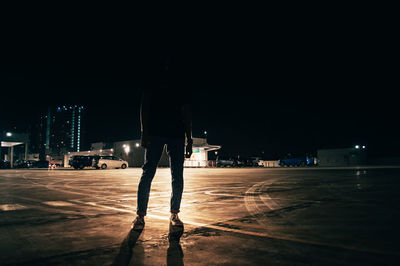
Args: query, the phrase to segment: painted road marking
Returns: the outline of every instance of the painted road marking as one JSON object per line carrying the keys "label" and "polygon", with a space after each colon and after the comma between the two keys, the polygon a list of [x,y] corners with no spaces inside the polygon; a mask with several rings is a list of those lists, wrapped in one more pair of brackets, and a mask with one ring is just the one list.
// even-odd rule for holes
{"label": "painted road marking", "polygon": [[[360,252],[365,252],[378,254],[393,255],[393,253],[383,251],[379,250],[342,245],[337,245],[333,243],[327,243],[309,240],[301,239],[293,237],[280,235],[274,235],[262,232],[257,232],[240,229],[237,229],[214,225],[220,222],[223,223],[223,221],[217,222],[213,221],[213,224],[209,224],[205,223],[188,220],[185,219],[184,224],[188,224],[199,227],[204,227],[213,229],[221,231],[231,232],[235,233],[248,235],[252,236],[263,237],[271,239],[275,239],[288,241],[318,246],[338,248]],[[127,209],[119,208],[98,204],[91,202],[85,202],[76,200],[76,202],[80,202],[80,203],[94,206],[126,213],[136,214],[136,210],[130,209],[132,210]],[[166,221],[169,221],[169,213],[165,215],[147,214],[147,216],[153,218]]]}
{"label": "painted road marking", "polygon": [[61,207],[66,206],[75,206],[75,204],[69,202],[63,201],[48,201],[44,202],[41,203],[51,206]]}
{"label": "painted road marking", "polygon": [[26,209],[29,207],[23,205],[17,204],[2,204],[4,205],[0,205],[0,210],[3,211],[10,211]]}
{"label": "painted road marking", "polygon": [[[331,247],[350,250],[360,252],[364,252],[380,254],[388,254],[392,255],[397,253],[384,252],[384,251],[352,246],[348,245],[343,245],[331,243],[327,243],[303,239],[287,236],[272,235],[264,232],[256,232],[240,229],[231,228],[215,225],[219,222],[225,222],[223,221],[213,221],[213,224],[204,223],[188,220],[184,220],[185,224],[189,224],[200,227],[205,227],[223,231],[231,232],[248,235],[289,241],[306,244],[327,247]],[[246,192],[245,202],[248,198],[250,201],[250,210],[255,211],[259,211],[260,204],[257,204],[260,192],[260,186],[265,185],[276,180],[272,180],[267,182],[261,182],[256,184]],[[104,205],[92,202],[84,202],[82,201],[78,203],[95,206],[101,208],[114,210],[127,213],[136,214],[136,209],[125,209],[123,205],[118,205],[124,208],[118,208]],[[37,185],[44,186],[50,190],[61,191],[67,193],[78,194],[83,195],[83,193],[71,191],[69,191],[35,182],[23,175],[23,178],[32,183]],[[169,212],[168,214],[162,215],[148,214],[148,217],[169,221]],[[272,209],[277,206],[270,202],[269,207],[265,205],[262,206]],[[91,195],[91,197],[99,199],[105,198],[102,197]],[[201,188],[193,188],[192,190],[202,189],[205,193],[205,187]],[[273,200],[270,198],[263,198],[266,202]],[[54,182],[52,186],[59,182]]]}

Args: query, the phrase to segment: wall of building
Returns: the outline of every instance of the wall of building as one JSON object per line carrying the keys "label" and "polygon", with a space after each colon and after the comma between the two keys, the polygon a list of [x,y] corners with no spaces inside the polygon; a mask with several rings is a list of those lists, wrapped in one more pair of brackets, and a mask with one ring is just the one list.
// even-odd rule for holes
{"label": "wall of building", "polygon": [[322,149],[317,151],[317,155],[319,166],[348,166],[363,165],[367,164],[367,160],[366,153],[365,149],[359,148],[360,149],[352,148],[345,149]]}
{"label": "wall of building", "polygon": [[197,147],[193,147],[193,152],[190,158],[186,158],[184,164],[185,167],[206,167],[208,164],[208,155],[207,151],[203,148]]}
{"label": "wall of building", "polygon": [[144,163],[144,157],[145,149],[140,146],[140,140],[130,140],[128,141],[124,141],[114,142],[113,144],[114,156],[116,156],[128,162],[130,168],[131,167],[141,167]]}
{"label": "wall of building", "polygon": [[278,160],[267,161],[265,160],[260,160],[259,162],[259,166],[267,167],[271,168],[274,167],[280,167],[279,163],[278,165]]}

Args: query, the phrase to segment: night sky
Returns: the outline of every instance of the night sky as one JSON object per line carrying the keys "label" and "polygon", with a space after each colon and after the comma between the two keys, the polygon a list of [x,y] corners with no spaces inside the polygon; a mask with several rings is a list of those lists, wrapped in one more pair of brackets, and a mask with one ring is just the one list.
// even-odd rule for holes
{"label": "night sky", "polygon": [[[209,143],[223,146],[222,152],[228,155],[260,155],[263,151],[266,158],[275,159],[288,152],[315,152],[319,148],[333,148],[350,147],[356,144],[366,145],[371,153],[383,155],[398,155],[400,147],[397,112],[397,100],[393,91],[397,87],[393,83],[394,70],[391,65],[392,56],[384,33],[367,25],[317,25],[305,28],[295,25],[287,28],[282,26],[276,30],[235,32],[218,37],[218,32],[206,38],[198,38],[189,45],[174,46],[172,53],[184,54],[186,64],[192,75],[193,82],[189,89],[194,95],[193,137],[201,137],[206,129]],[[156,55],[168,45],[149,48],[135,46],[136,40],[103,33],[88,36],[62,35],[44,39],[35,35],[27,35],[9,43],[4,50],[7,60],[2,60],[0,69],[1,87],[1,110],[0,130],[12,130],[15,125],[18,130],[24,130],[50,105],[83,104],[86,108],[86,142],[138,139],[140,135],[139,113],[140,95],[143,83],[141,71],[144,55],[149,54]]]}

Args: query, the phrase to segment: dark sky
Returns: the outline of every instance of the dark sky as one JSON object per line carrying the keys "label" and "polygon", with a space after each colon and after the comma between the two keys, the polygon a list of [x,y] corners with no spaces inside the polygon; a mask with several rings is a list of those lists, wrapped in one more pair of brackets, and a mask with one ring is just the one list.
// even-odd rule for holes
{"label": "dark sky", "polygon": [[[184,48],[176,46],[173,52],[184,56],[187,67],[192,73],[193,84],[189,87],[194,96],[194,136],[202,136],[203,130],[207,130],[209,143],[223,145],[223,152],[230,154],[258,155],[263,151],[267,157],[274,158],[286,152],[314,152],[319,148],[349,147],[356,144],[367,145],[373,153],[399,154],[400,143],[398,137],[397,100],[393,91],[397,86],[393,83],[394,69],[391,64],[390,39],[386,33],[367,24],[315,24],[310,27],[304,27],[294,24],[289,27],[279,26],[273,29],[236,32],[217,38],[218,32],[205,38],[199,38]],[[30,35],[9,43],[4,52],[7,59],[1,62],[1,128],[6,130],[15,125],[22,129],[34,120],[47,105],[70,104],[82,104],[87,107],[86,142],[132,139],[139,138],[139,112],[140,92],[142,88],[141,63],[145,54],[159,54],[162,45],[152,49],[134,46],[135,40],[113,35],[97,34],[86,37],[72,34],[44,38]]]}

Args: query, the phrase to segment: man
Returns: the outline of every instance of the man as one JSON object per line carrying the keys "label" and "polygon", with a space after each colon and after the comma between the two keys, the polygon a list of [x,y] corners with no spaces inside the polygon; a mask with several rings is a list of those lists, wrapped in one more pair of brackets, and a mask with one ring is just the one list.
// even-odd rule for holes
{"label": "man", "polygon": [[[176,59],[166,56],[161,56],[159,64],[155,64],[149,68],[150,75],[145,84],[145,89],[143,93],[140,116],[141,118],[141,144],[145,149],[145,161],[142,174],[138,188],[137,207],[137,216],[133,223],[133,229],[143,229],[145,224],[144,217],[146,216],[152,180],[156,172],[157,166],[163,151],[165,144],[167,147],[167,152],[170,158],[170,164],[172,180],[172,193],[170,203],[170,211],[171,213],[170,222],[172,226],[184,226],[178,216],[183,192],[183,171],[184,157],[190,158],[192,151],[192,123],[190,90],[184,90],[184,79],[182,67],[178,65]],[[185,150],[185,136],[187,141]],[[154,69],[154,65],[159,66]]]}

